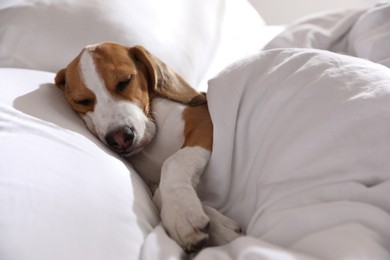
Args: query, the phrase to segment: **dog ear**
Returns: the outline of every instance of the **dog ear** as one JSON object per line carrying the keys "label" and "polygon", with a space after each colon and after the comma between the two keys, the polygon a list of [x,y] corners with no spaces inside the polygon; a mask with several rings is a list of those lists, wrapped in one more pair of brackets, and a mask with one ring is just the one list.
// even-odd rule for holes
{"label": "dog ear", "polygon": [[136,60],[137,60],[146,66],[147,72],[150,79],[151,89],[156,95],[181,103],[194,106],[206,103],[206,95],[197,91],[193,88],[183,79],[165,64],[146,50],[146,49],[140,46],[135,46],[130,49],[130,55]]}
{"label": "dog ear", "polygon": [[58,71],[55,77],[55,85],[63,91],[64,91],[65,85],[65,81],[66,69],[60,69],[62,70]]}

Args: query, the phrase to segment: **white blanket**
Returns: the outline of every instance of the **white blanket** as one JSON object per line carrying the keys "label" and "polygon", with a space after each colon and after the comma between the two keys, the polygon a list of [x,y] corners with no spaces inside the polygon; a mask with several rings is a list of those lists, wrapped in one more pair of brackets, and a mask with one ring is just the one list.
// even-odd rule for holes
{"label": "white blanket", "polygon": [[[232,66],[209,83],[208,98],[210,112],[214,123],[214,143],[213,154],[198,190],[205,202],[217,208],[240,223],[247,235],[223,247],[203,249],[196,259],[390,259],[390,161],[388,157],[390,150],[390,70],[386,67],[364,59],[368,59],[385,64],[389,57],[387,24],[389,24],[389,5],[382,5],[368,11],[348,11],[322,14],[305,19],[290,27],[267,46],[268,50]],[[181,249],[165,246],[169,239],[159,226],[145,242],[144,252],[152,252],[159,245],[158,249],[147,255],[156,259],[164,259],[168,256],[180,258]],[[363,57],[363,59],[334,53],[327,50]],[[289,48],[280,47],[295,47],[318,48],[322,50]],[[383,29],[372,32],[374,26]],[[372,36],[364,38],[362,34]]]}
{"label": "white blanket", "polygon": [[337,10],[318,13],[304,17],[289,25],[286,30],[276,37],[266,45],[264,49],[285,48],[291,47],[298,48],[309,48],[322,49],[367,59],[384,65],[390,68],[390,53],[389,49],[390,43],[390,3],[386,0],[367,10]]}
{"label": "white blanket", "polygon": [[[388,158],[390,151],[390,69],[365,60],[318,50],[300,49],[277,49],[263,52],[230,68],[209,83],[208,99],[210,112],[214,123],[214,145],[212,157],[202,180],[199,190],[204,200],[239,222],[247,235],[223,247],[204,249],[195,259],[386,259],[390,259],[390,162]],[[179,258],[183,251],[172,243],[159,226],[146,239],[143,250],[145,259],[165,259],[169,256]]]}
{"label": "white blanket", "polygon": [[211,82],[208,94],[209,105],[214,125],[214,150],[201,186],[204,199],[240,223],[248,235],[288,249],[325,259],[390,259],[390,162],[387,157],[390,152],[390,69],[364,60],[322,51],[299,49],[284,49],[264,52],[230,69]]}

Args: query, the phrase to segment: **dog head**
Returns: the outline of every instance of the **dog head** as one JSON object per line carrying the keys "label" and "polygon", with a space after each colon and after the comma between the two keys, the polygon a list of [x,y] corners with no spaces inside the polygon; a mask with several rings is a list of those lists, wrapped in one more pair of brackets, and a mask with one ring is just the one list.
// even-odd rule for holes
{"label": "dog head", "polygon": [[55,78],[55,83],[63,92],[66,100],[69,104],[80,116],[84,121],[88,129],[104,143],[120,154],[127,156],[139,151],[151,141],[156,131],[156,127],[152,117],[151,108],[151,102],[154,97],[161,97],[189,105],[196,105],[205,103],[205,96],[192,88],[185,81],[162,62],[140,46],[128,47],[114,43],[108,42],[85,47],[81,52],[66,68],[59,71]]}

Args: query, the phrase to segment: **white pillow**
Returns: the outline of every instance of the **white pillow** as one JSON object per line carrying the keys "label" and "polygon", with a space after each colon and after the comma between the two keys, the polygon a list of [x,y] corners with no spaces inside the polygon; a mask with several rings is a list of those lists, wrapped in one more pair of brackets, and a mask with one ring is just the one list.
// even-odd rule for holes
{"label": "white pillow", "polygon": [[140,1],[136,0],[91,0],[87,1],[71,0],[62,1],[56,0],[20,0],[15,2],[7,1],[0,5],[0,67],[11,67],[28,68],[56,72],[70,62],[72,58],[76,56],[85,45],[105,41],[114,41],[128,45],[142,44],[169,65],[185,78],[189,83],[196,87],[206,83],[210,73],[214,73],[226,66],[233,60],[254,48],[259,48],[260,35],[256,33],[263,27],[263,20],[247,1],[239,0],[194,0],[190,1],[174,0],[161,1],[157,0]]}
{"label": "white pillow", "polygon": [[1,156],[0,173],[0,259],[37,260],[77,260],[138,259],[146,236],[159,222],[158,214],[150,198],[150,194],[145,185],[130,166],[122,161],[88,132],[79,118],[66,104],[59,90],[51,84],[54,74],[36,71],[13,69],[0,69],[0,84],[2,91],[0,98],[0,152]]}

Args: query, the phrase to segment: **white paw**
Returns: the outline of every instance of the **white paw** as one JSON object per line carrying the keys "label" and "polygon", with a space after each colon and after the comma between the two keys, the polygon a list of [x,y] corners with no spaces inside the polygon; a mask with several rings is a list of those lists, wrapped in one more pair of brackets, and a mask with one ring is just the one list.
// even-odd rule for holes
{"label": "white paw", "polygon": [[215,209],[208,206],[204,206],[204,210],[209,217],[210,218],[209,239],[208,245],[213,246],[218,246],[226,244],[243,235],[242,231],[238,223],[224,215]]}
{"label": "white paw", "polygon": [[209,217],[204,212],[200,200],[191,192],[187,192],[176,192],[171,196],[162,202],[161,216],[162,222],[169,235],[187,252],[191,252],[199,250],[206,244],[209,238],[208,232],[209,226]]}

